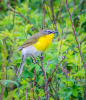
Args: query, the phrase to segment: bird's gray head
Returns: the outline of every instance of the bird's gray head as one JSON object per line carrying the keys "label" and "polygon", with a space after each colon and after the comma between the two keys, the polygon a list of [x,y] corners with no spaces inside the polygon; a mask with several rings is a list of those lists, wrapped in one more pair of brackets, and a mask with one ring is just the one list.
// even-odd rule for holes
{"label": "bird's gray head", "polygon": [[49,29],[43,29],[42,32],[45,36],[46,35],[54,33],[58,33],[58,31],[53,31]]}

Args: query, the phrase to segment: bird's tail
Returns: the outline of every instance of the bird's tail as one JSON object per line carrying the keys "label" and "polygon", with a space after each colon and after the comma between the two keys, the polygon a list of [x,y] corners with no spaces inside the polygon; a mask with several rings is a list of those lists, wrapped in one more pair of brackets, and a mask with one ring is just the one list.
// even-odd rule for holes
{"label": "bird's tail", "polygon": [[27,57],[28,56],[22,55],[22,60],[19,68],[17,72],[18,77],[20,77],[21,74],[23,69],[24,63]]}

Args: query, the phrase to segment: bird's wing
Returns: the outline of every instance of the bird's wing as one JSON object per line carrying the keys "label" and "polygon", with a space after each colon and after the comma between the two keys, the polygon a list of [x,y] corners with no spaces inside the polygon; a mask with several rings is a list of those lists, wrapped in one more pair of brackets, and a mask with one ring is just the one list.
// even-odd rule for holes
{"label": "bird's wing", "polygon": [[21,50],[25,47],[29,46],[37,42],[38,38],[43,35],[41,33],[37,33],[33,35],[22,44],[19,48],[19,50]]}

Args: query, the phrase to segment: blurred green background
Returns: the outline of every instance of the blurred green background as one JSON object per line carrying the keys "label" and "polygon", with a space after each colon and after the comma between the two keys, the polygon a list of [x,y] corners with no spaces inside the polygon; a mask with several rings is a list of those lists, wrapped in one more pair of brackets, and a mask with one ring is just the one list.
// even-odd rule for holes
{"label": "blurred green background", "polygon": [[[0,96],[1,100],[33,100],[33,92],[32,92],[34,81],[34,70],[36,67],[36,76],[34,90],[34,100],[46,100],[46,96],[44,88],[44,78],[43,73],[41,69],[37,64],[33,64],[31,59],[28,57],[24,65],[22,76],[22,78],[17,78],[16,73],[19,67],[21,60],[21,52],[16,49],[27,39],[32,35],[36,33],[43,28],[43,11],[42,9],[43,5],[42,0],[0,0]],[[65,59],[63,61],[57,69],[53,75],[48,85],[49,96],[49,100],[85,100],[86,95],[85,80],[86,80],[85,73],[86,73],[81,58],[74,35],[73,34],[72,26],[70,21],[68,12],[66,8],[66,1],[64,0],[45,0],[45,28],[48,28],[54,30],[58,30],[59,34],[55,36],[51,44],[43,54],[44,57],[43,62],[43,66],[45,70],[48,62],[49,60],[49,65],[47,69],[46,75],[48,79],[51,74],[56,67],[61,61],[64,56],[66,55]],[[86,63],[86,0],[68,0],[68,4],[75,30],[75,32],[85,63]],[[40,63],[40,59],[37,57],[38,62]]]}

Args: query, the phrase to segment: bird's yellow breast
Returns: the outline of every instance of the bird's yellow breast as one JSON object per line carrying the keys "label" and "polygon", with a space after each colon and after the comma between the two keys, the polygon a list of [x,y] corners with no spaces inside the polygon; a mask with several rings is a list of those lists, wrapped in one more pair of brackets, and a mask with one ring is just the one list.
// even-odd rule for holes
{"label": "bird's yellow breast", "polygon": [[34,46],[37,50],[42,51],[43,51],[48,47],[52,40],[54,36],[54,34],[48,34],[50,35],[46,35],[39,37],[38,41],[34,44]]}

